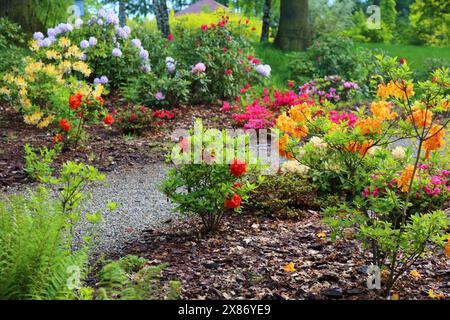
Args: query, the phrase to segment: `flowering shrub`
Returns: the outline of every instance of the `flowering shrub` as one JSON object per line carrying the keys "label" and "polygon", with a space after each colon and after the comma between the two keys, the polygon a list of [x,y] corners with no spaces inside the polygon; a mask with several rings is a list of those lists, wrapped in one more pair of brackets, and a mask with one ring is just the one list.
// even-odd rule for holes
{"label": "flowering shrub", "polygon": [[[449,222],[447,217],[441,210],[450,200],[447,185],[448,163],[439,163],[439,149],[443,146],[449,111],[447,89],[450,85],[447,70],[442,69],[434,72],[430,80],[416,84],[408,77],[411,73],[406,62],[399,64],[396,58],[385,59],[380,55],[379,63],[383,81],[378,86],[377,99],[370,104],[370,113],[361,111],[356,114],[336,111],[327,106],[301,104],[293,106],[278,118],[276,124],[284,133],[279,142],[280,152],[285,156],[310,167],[309,174],[313,181],[317,181],[321,189],[338,191],[345,190],[347,201],[356,208],[332,208],[326,211],[326,221],[336,230],[346,230],[351,226],[356,226],[357,235],[372,251],[374,263],[387,268],[388,276],[384,284],[388,294],[398,277],[427,249],[427,244],[442,245],[445,238],[444,231]],[[417,150],[415,155],[398,147],[389,152],[385,147],[402,138],[411,138]],[[444,114],[444,120],[436,122],[437,113]],[[309,139],[307,143],[299,145],[301,139]]]}
{"label": "flowering shrub", "polygon": [[[217,230],[226,211],[240,212],[242,204],[248,200],[248,193],[256,187],[250,182],[251,174],[257,170],[257,166],[248,164],[248,159],[238,159],[236,146],[243,142],[248,152],[248,136],[231,137],[218,130],[205,130],[200,122],[197,122],[197,126],[194,131],[194,135],[184,139],[176,146],[171,158],[177,165],[168,173],[168,177],[161,186],[162,191],[174,202],[179,205],[176,210],[188,215],[192,214],[197,215],[201,218],[206,232],[211,232]],[[231,154],[222,150],[226,142],[232,145]]]}
{"label": "flowering shrub", "polygon": [[304,94],[308,96],[322,104],[326,101],[333,103],[344,102],[352,101],[359,93],[359,85],[356,83],[350,81],[346,81],[339,76],[327,76],[323,78],[318,78],[304,84],[300,88],[300,94]]}
{"label": "flowering shrub", "polygon": [[213,101],[219,98],[228,98],[236,96],[240,88],[246,84],[254,84],[270,75],[270,66],[262,66],[260,60],[254,55],[253,50],[247,40],[239,31],[248,26],[231,21],[229,16],[222,16],[218,22],[201,25],[198,29],[192,32],[186,32],[184,28],[182,33],[174,39],[174,56],[181,66],[183,65],[191,71],[192,81],[192,90],[195,94],[193,99],[200,102],[206,99]]}
{"label": "flowering shrub", "polygon": [[302,93],[298,94],[290,89],[282,91],[265,88],[261,92],[257,92],[251,85],[247,84],[242,88],[240,88],[241,96],[235,98],[235,103],[233,106],[228,102],[223,102],[222,112],[232,112],[231,116],[238,126],[241,126],[247,129],[254,129],[273,128],[277,118],[282,111],[292,105],[303,103],[311,104],[312,102],[307,95]]}
{"label": "flowering shrub", "polygon": [[139,133],[144,130],[149,129],[155,126],[160,126],[164,125],[167,121],[175,119],[175,110],[158,110],[154,111],[148,107],[142,106],[126,106],[112,112],[115,114],[116,120],[116,125],[121,128],[121,130],[127,133]]}

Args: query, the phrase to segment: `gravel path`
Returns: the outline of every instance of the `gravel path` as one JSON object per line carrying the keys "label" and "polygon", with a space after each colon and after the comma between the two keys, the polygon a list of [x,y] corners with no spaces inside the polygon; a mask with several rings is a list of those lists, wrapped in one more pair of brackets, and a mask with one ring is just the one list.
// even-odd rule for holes
{"label": "gravel path", "polygon": [[[123,169],[122,171],[108,173],[104,182],[100,185],[90,187],[87,191],[92,192],[93,198],[85,203],[85,208],[92,213],[98,210],[103,214],[104,220],[99,231],[94,251],[101,253],[113,253],[119,251],[124,243],[137,236],[143,229],[161,227],[171,219],[177,217],[172,210],[174,206],[167,199],[157,188],[165,176],[168,166],[161,162],[157,162],[141,167]],[[110,212],[106,205],[113,200],[118,205],[116,210]],[[78,237],[83,234],[87,224],[82,223],[77,233]]]}

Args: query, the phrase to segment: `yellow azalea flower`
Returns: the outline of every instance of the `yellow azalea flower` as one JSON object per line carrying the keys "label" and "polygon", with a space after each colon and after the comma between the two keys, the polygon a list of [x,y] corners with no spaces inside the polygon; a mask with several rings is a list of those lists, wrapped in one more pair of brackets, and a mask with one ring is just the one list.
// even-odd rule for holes
{"label": "yellow azalea flower", "polygon": [[65,54],[65,57],[68,58],[72,57],[79,58],[82,56],[82,52],[81,51],[77,46],[73,45],[71,46],[70,46],[68,50]]}
{"label": "yellow azalea flower", "polygon": [[414,279],[417,280],[421,279],[421,275],[418,271],[414,269],[415,270],[411,270],[410,272],[410,276]]}
{"label": "yellow azalea flower", "polygon": [[19,95],[23,97],[26,97],[27,95],[27,90],[25,88],[21,88],[19,91]]}
{"label": "yellow azalea flower", "polygon": [[3,95],[10,96],[10,90],[8,88],[4,87],[0,87],[0,95]]}
{"label": "yellow azalea flower", "polygon": [[15,80],[15,84],[20,88],[26,88],[27,86],[27,84],[25,80],[22,76],[18,76]]}
{"label": "yellow azalea flower", "polygon": [[70,61],[66,60],[65,60],[61,62],[58,67],[60,72],[65,73],[67,73],[71,71],[71,69],[72,65]]}
{"label": "yellow azalea flower", "polygon": [[42,117],[42,112],[37,112],[31,115],[25,115],[24,118],[25,123],[29,124],[36,125]]}
{"label": "yellow azalea flower", "polygon": [[47,59],[61,59],[61,54],[55,50],[51,49],[46,51],[46,55]]}
{"label": "yellow azalea flower", "polygon": [[71,45],[71,41],[66,37],[62,37],[58,42],[59,46],[60,46],[65,48],[70,46]]}
{"label": "yellow azalea flower", "polygon": [[82,61],[78,61],[74,63],[73,64],[72,66],[73,70],[81,72],[81,73],[87,77],[91,74],[91,71],[86,63]]}
{"label": "yellow azalea flower", "polygon": [[444,298],[445,297],[442,293],[436,294],[433,289],[430,289],[428,292],[428,296],[432,299],[437,299],[439,300]]}
{"label": "yellow azalea flower", "polygon": [[94,92],[92,94],[94,98],[102,97],[101,96],[103,92],[104,88],[105,87],[101,84],[97,84],[99,85],[96,85]]}
{"label": "yellow azalea flower", "polygon": [[56,67],[54,65],[50,64],[46,65],[43,69],[43,71],[47,74],[51,76],[55,76],[57,73]]}
{"label": "yellow azalea flower", "polygon": [[38,41],[36,40],[31,40],[29,44],[30,50],[35,51],[33,52],[37,52],[39,50]]}
{"label": "yellow azalea flower", "polygon": [[294,272],[296,271],[295,266],[296,265],[292,262],[288,263],[288,264],[283,267],[285,268],[283,268],[285,272],[290,273]]}
{"label": "yellow azalea flower", "polygon": [[55,117],[52,115],[51,115],[41,120],[43,121],[39,122],[38,127],[40,128],[44,128],[48,127],[48,125],[54,121]]}
{"label": "yellow azalea flower", "polygon": [[24,109],[29,109],[32,105],[30,99],[29,99],[26,97],[22,97],[21,102],[20,100],[22,107],[23,105]]}
{"label": "yellow azalea flower", "polygon": [[400,300],[400,297],[398,293],[393,293],[391,296],[391,300]]}
{"label": "yellow azalea flower", "polygon": [[5,74],[3,78],[5,82],[6,81],[8,83],[15,83],[15,79],[13,75],[9,73]]}

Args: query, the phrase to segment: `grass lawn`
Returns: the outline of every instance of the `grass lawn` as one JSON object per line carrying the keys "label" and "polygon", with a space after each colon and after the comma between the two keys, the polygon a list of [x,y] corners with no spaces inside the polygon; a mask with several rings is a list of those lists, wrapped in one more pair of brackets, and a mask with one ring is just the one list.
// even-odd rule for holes
{"label": "grass lawn", "polygon": [[420,46],[408,45],[393,44],[373,43],[358,43],[357,47],[372,49],[380,49],[386,52],[390,56],[395,56],[405,58],[408,62],[410,66],[413,70],[420,71],[424,71],[424,63],[427,58],[437,58],[442,59],[450,63],[450,47],[445,47],[441,48],[437,47]]}
{"label": "grass lawn", "polygon": [[[390,56],[402,57],[406,59],[413,70],[419,72],[424,71],[424,63],[427,58],[440,58],[450,63],[450,48],[448,47],[441,48],[435,47],[420,46],[395,44],[357,43],[355,47],[375,50],[376,49],[380,49],[384,51]],[[297,55],[305,54],[301,52],[284,52],[276,48],[270,44],[266,44],[254,43],[253,45],[259,58],[261,58],[264,63],[270,65],[272,69],[271,78],[273,85],[280,87],[285,87],[287,81],[290,75],[288,66],[291,57]]]}

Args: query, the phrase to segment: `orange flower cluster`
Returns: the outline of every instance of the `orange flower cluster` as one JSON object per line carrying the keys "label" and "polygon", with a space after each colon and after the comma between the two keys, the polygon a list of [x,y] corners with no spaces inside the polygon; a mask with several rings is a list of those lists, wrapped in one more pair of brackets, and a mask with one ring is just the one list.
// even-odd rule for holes
{"label": "orange flower cluster", "polygon": [[424,141],[423,146],[423,147],[426,152],[426,156],[425,154],[426,159],[429,159],[430,155],[431,152],[437,150],[443,146],[445,145],[445,141],[443,139],[445,135],[445,130],[441,128],[443,127],[437,125],[433,125],[433,126],[428,134],[429,138]]}
{"label": "orange flower cluster", "polygon": [[[298,139],[302,139],[308,135],[308,129],[305,125],[297,124],[300,120],[294,120],[294,117],[303,121],[306,120],[305,115],[298,110],[300,109],[295,109],[297,106],[291,109],[291,113],[293,117],[289,116],[284,113],[279,116],[276,122],[277,127],[287,133],[290,133],[294,138]],[[292,113],[292,112],[294,109],[296,110]]]}
{"label": "orange flower cluster", "polygon": [[448,258],[450,258],[450,238],[448,238],[448,240],[446,241],[448,241],[445,247],[445,253]]}
{"label": "orange flower cluster", "polygon": [[393,120],[397,118],[398,114],[394,112],[392,112],[392,106],[389,102],[383,101],[379,101],[377,102],[372,102],[370,108],[375,117],[380,120]]}
{"label": "orange flower cluster", "polygon": [[279,153],[281,156],[286,158],[290,160],[294,159],[294,154],[293,156],[292,152],[288,152],[287,153],[286,148],[289,142],[289,135],[285,134],[284,134],[277,143],[278,147]]}
{"label": "orange flower cluster", "polygon": [[310,112],[308,111],[309,105],[305,103],[297,105],[296,105],[292,107],[289,111],[289,115],[291,119],[297,122],[301,122],[303,123],[309,119],[310,117]]}
{"label": "orange flower cluster", "polygon": [[362,144],[357,142],[351,142],[347,145],[345,149],[350,152],[355,153],[360,153],[358,154],[362,157],[365,156],[368,150],[368,149],[372,147],[374,143],[373,140],[369,139],[371,140],[365,140]]}
{"label": "orange flower cluster", "polygon": [[402,192],[408,192],[409,190],[409,186],[413,173],[414,169],[414,165],[408,165],[403,172],[400,177],[397,181],[397,185],[399,189],[400,188]]}
{"label": "orange flower cluster", "polygon": [[405,100],[407,96],[408,98],[414,95],[413,86],[412,84],[407,84],[406,82],[402,81],[395,81],[397,82],[390,81],[387,85],[383,83],[378,86],[378,89],[377,94],[380,98],[385,99],[392,97],[403,100]]}
{"label": "orange flower cluster", "polygon": [[433,114],[431,110],[419,108],[417,108],[417,107],[413,109],[413,113],[412,114],[408,119],[408,121],[412,121],[416,127],[422,128],[431,126]]}
{"label": "orange flower cluster", "polygon": [[370,118],[362,119],[358,120],[356,127],[360,129],[360,133],[363,135],[372,135],[376,133],[382,133],[381,125],[382,121],[381,119],[377,119],[368,117]]}

